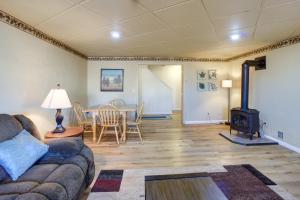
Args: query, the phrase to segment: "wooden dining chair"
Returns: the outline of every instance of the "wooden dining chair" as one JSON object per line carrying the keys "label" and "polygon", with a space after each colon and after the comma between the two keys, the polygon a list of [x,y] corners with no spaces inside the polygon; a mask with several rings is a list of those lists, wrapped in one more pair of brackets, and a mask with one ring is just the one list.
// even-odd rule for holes
{"label": "wooden dining chair", "polygon": [[143,112],[144,104],[142,103],[139,107],[138,109],[137,116],[135,121],[128,121],[127,123],[128,129],[127,133],[134,133],[138,134],[141,141],[142,143],[142,132],[141,128]]}
{"label": "wooden dining chair", "polygon": [[109,104],[114,105],[112,106],[118,107],[126,105],[126,102],[124,100],[120,99],[113,99],[115,100],[111,100]]}
{"label": "wooden dining chair", "polygon": [[78,125],[84,129],[84,133],[91,132],[93,132],[92,127],[92,119],[88,119],[88,117],[87,117],[85,112],[82,111],[84,110],[82,106],[79,102],[74,102],[73,105],[74,112],[77,120]]}
{"label": "wooden dining chair", "polygon": [[[122,106],[126,105],[126,102],[124,100],[120,99],[114,99],[110,101],[109,104],[114,106],[118,108],[122,107]],[[119,124],[122,124],[122,117],[120,114]],[[120,128],[121,130],[121,125]]]}
{"label": "wooden dining chair", "polygon": [[117,143],[119,144],[119,134],[118,130],[120,130],[120,123],[119,121],[120,117],[120,113],[117,107],[116,107],[112,105],[105,105],[107,106],[102,106],[98,108],[98,115],[101,128],[101,130],[99,138],[97,143],[99,144],[104,133],[109,128],[113,128],[116,138]]}

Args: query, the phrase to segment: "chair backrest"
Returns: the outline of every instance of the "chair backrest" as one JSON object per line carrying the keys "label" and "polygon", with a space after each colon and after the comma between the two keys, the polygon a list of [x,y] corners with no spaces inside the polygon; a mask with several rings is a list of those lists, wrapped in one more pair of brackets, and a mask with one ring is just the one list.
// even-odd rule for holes
{"label": "chair backrest", "polygon": [[137,123],[141,123],[142,122],[143,112],[144,107],[144,103],[141,103],[138,109],[136,121]]}
{"label": "chair backrest", "polygon": [[112,105],[118,107],[123,106],[127,103],[123,100],[121,99],[113,99],[115,100],[111,100],[110,103]]}
{"label": "chair backrest", "polygon": [[73,105],[73,107],[76,117],[77,120],[79,125],[82,125],[84,121],[88,120],[87,119],[85,113],[83,112],[83,108],[81,104],[78,102],[74,102]]}
{"label": "chair backrest", "polygon": [[106,105],[98,108],[98,114],[100,122],[100,124],[106,126],[115,125],[119,123],[120,115],[119,109],[116,107],[112,105]]}

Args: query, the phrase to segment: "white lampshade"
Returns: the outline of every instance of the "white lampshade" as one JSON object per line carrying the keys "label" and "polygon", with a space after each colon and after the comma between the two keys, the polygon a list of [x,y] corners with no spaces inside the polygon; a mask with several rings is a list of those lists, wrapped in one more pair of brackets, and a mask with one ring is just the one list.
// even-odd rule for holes
{"label": "white lampshade", "polygon": [[64,89],[56,88],[58,89],[51,89],[51,90],[42,104],[41,107],[51,109],[61,109],[68,108],[72,107],[71,103],[67,94],[66,90]]}
{"label": "white lampshade", "polygon": [[232,86],[232,80],[222,80],[222,87],[225,88],[231,88]]}

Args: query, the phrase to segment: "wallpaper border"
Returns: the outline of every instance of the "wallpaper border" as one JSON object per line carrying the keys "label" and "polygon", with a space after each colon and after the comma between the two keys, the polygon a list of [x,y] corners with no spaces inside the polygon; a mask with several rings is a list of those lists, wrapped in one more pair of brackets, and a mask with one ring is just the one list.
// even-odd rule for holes
{"label": "wallpaper border", "polygon": [[72,48],[60,41],[50,36],[35,28],[24,22],[13,16],[12,16],[5,12],[1,10],[0,11],[0,21],[1,21],[16,28],[29,34],[35,37],[53,45],[60,48],[65,50],[71,53],[81,57],[85,59],[87,59],[87,56],[80,52]]}

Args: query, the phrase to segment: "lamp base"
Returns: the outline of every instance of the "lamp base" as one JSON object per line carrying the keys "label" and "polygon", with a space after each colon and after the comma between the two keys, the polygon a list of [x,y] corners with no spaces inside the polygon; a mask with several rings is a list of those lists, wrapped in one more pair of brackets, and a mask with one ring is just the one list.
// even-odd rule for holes
{"label": "lamp base", "polygon": [[66,130],[65,129],[62,125],[62,122],[64,118],[62,114],[61,116],[61,109],[57,109],[56,118],[56,124],[57,122],[56,128],[51,132],[54,133],[62,133]]}
{"label": "lamp base", "polygon": [[62,126],[61,127],[57,127],[51,132],[54,133],[61,133],[65,132],[66,129]]}

